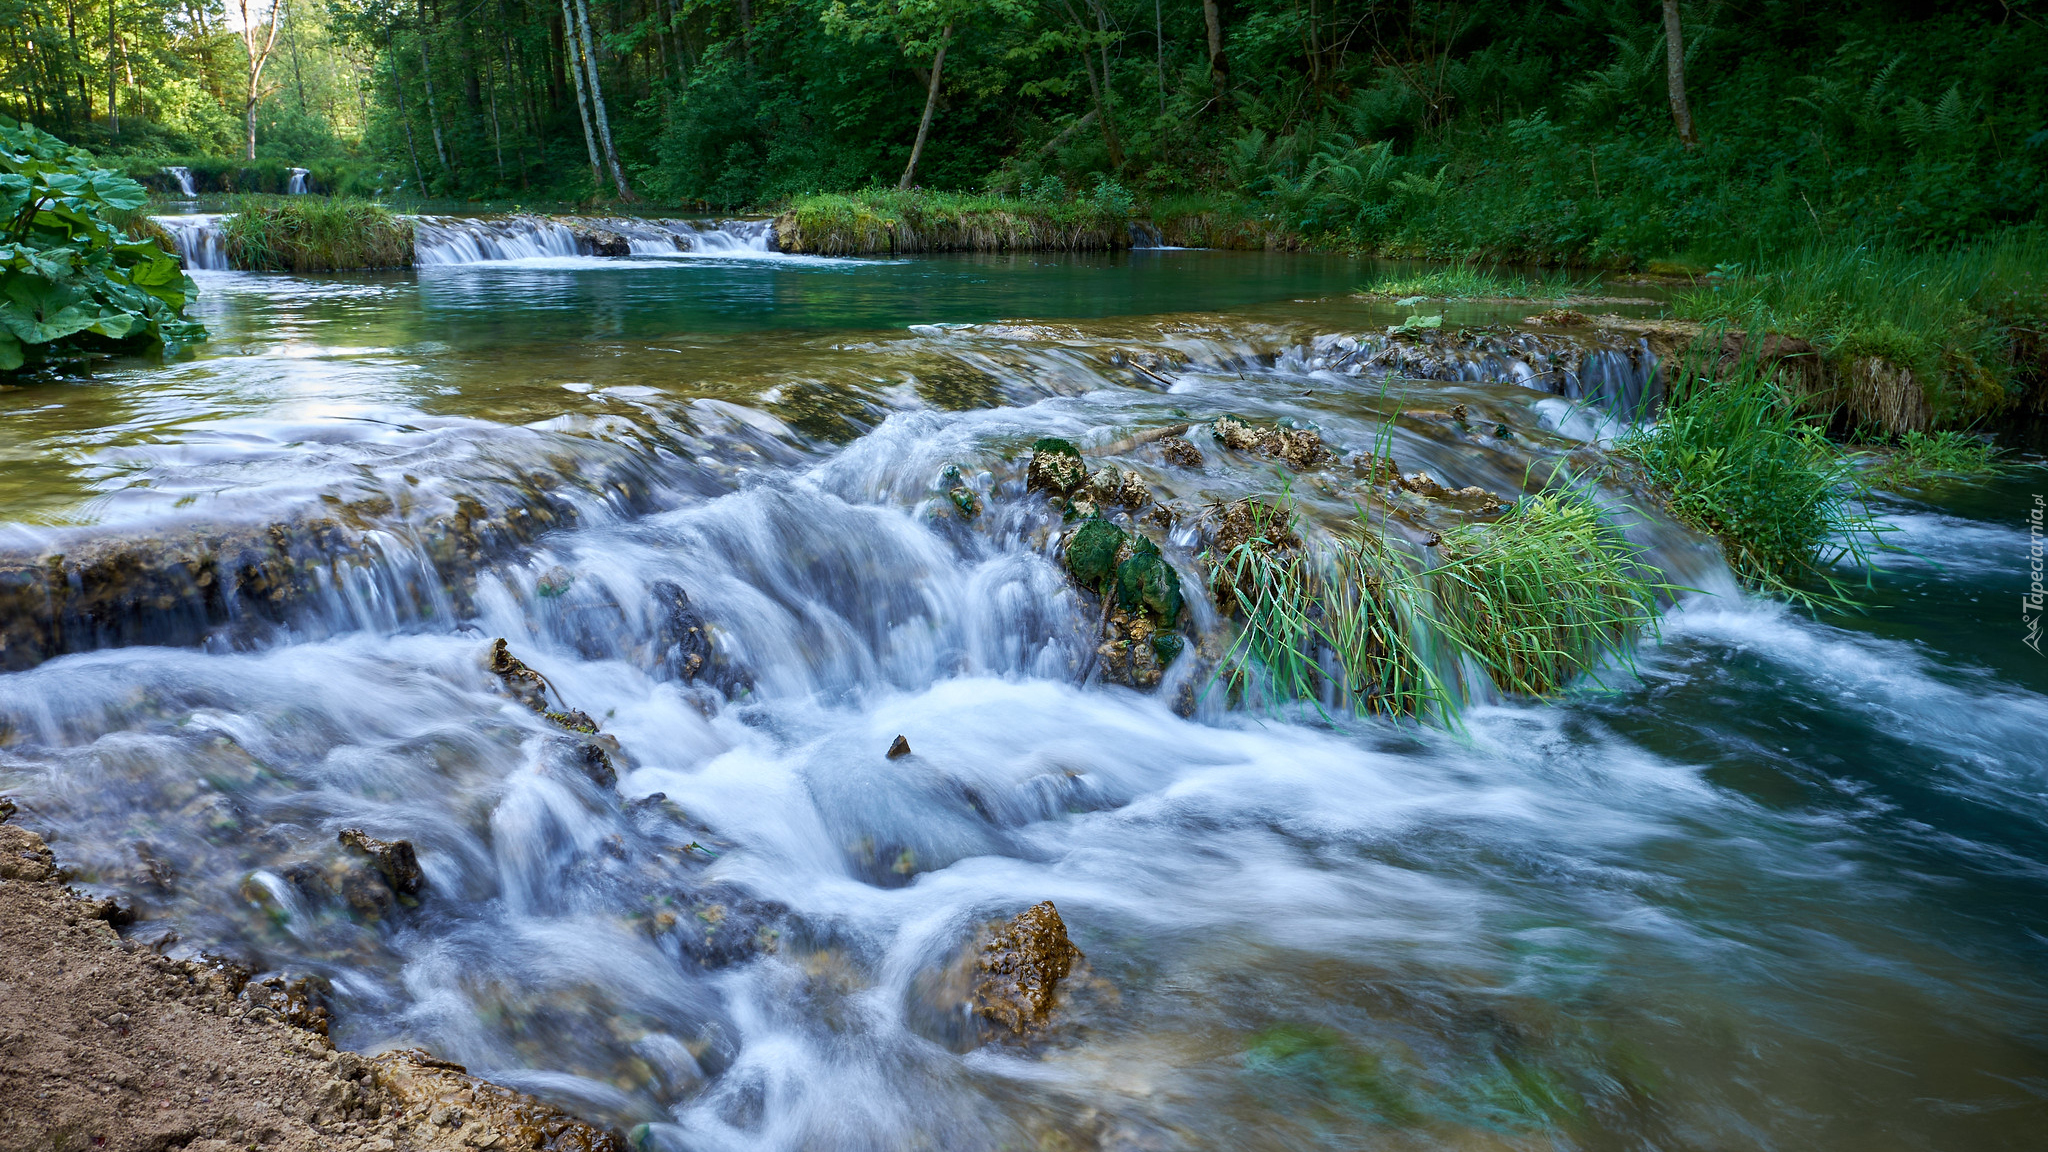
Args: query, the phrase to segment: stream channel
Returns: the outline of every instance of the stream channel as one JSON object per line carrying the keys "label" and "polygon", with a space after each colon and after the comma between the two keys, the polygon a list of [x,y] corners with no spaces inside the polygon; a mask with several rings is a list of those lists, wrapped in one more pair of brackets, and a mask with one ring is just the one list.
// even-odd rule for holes
{"label": "stream channel", "polygon": [[[1310,523],[1341,522],[1367,484],[1341,463],[1305,470],[1224,448],[1200,429],[1220,414],[1315,426],[1344,459],[1388,430],[1401,469],[1516,497],[1535,468],[1586,460],[1658,383],[1641,345],[1580,346],[1517,321],[1530,309],[1449,308],[1443,333],[1388,337],[1410,309],[1348,297],[1364,267],[1341,257],[1172,250],[864,261],[725,251],[484,259],[366,275],[197,274],[210,340],[184,361],[101,365],[91,380],[0,390],[0,554],[121,557],[154,588],[119,620],[15,639],[0,678],[0,783],[84,888],[133,901],[135,934],[177,955],[213,954],[327,983],[337,1044],[364,1051],[411,1043],[667,1149],[2039,1149],[2048,1120],[2048,668],[2021,640],[2035,472],[1878,503],[1907,552],[1881,557],[1867,614],[1806,614],[1739,592],[1710,545],[1612,491],[1601,496],[1685,594],[1634,658],[1550,704],[1473,695],[1459,730],[1230,706],[1192,645],[1151,692],[1083,679],[1098,617],[1059,566],[1059,508],[1023,483],[1029,444],[1050,434],[1137,473],[1181,519],[1142,521],[1188,588],[1190,635],[1220,626],[1200,583],[1201,507],[1286,486]],[[1051,899],[1086,960],[1052,1029],[1031,1043],[984,1042],[951,976],[978,927]],[[614,740],[615,785],[582,771],[564,734],[507,696],[485,664],[497,636]],[[416,907],[346,899],[341,828],[414,843],[427,883]],[[225,594],[192,558],[256,541],[282,559],[269,596]],[[1136,432],[1192,421],[1201,467],[1171,464]],[[954,468],[979,514],[948,498]]]}

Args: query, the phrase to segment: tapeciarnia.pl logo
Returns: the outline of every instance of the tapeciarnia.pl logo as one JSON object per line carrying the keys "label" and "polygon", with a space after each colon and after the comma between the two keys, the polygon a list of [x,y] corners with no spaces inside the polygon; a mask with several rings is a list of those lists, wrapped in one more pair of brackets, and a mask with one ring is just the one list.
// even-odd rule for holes
{"label": "tapeciarnia.pl logo", "polygon": [[2031,581],[2028,592],[2022,597],[2023,643],[2040,655],[2042,651],[2041,644],[2042,618],[2044,599],[2048,599],[2048,589],[2044,589],[2044,541],[2043,536],[2044,496],[2035,493],[2029,513],[2030,542],[2029,557]]}

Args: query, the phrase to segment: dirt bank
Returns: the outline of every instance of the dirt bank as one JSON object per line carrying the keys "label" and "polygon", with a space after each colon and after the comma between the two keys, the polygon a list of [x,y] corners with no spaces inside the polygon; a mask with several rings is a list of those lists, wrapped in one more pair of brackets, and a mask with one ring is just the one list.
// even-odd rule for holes
{"label": "dirt bank", "polygon": [[24,828],[0,822],[0,1152],[104,1149],[113,1152],[356,1149],[366,1152],[545,1149],[555,1152],[626,1152],[623,1138],[414,1050],[366,1056],[335,1050],[324,1034],[324,1014],[279,982],[253,982],[231,966],[169,959],[123,940],[109,920],[121,917],[111,902],[83,900],[67,890],[42,839]]}

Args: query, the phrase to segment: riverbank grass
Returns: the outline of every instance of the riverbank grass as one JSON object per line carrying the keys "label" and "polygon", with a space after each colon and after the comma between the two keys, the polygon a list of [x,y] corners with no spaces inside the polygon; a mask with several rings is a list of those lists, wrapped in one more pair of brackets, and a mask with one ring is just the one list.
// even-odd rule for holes
{"label": "riverbank grass", "polygon": [[233,267],[244,270],[307,272],[411,267],[414,255],[412,223],[377,203],[353,198],[249,196],[236,198],[220,225],[223,249]]}
{"label": "riverbank grass", "polygon": [[1062,193],[1028,197],[912,190],[878,189],[797,197],[776,219],[776,236],[783,250],[828,255],[949,251],[1097,251],[1128,247],[1129,196],[1108,184],[1087,195],[1068,197]]}
{"label": "riverbank grass", "polygon": [[1420,272],[1382,275],[1358,290],[1358,295],[1372,299],[1511,300],[1559,300],[1596,294],[1600,287],[1598,279],[1576,280],[1560,270],[1539,275],[1534,278],[1466,264],[1453,264]]}
{"label": "riverbank grass", "polygon": [[2037,227],[2013,230],[1988,240],[1931,251],[1896,245],[1822,243],[1751,265],[1730,265],[1695,289],[1677,294],[1673,307],[1677,318],[1807,339],[1822,351],[1834,376],[1848,379],[1857,362],[1875,358],[1909,371],[1924,393],[1936,427],[1967,428],[2048,401],[2048,349],[2040,335],[2048,326],[2048,233]]}

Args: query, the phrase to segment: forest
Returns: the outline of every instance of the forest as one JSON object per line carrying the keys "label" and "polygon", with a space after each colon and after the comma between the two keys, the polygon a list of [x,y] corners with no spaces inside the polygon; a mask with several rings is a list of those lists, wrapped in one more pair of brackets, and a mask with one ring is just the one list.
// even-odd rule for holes
{"label": "forest", "polygon": [[1150,212],[1230,211],[1324,244],[1368,251],[1639,266],[1665,259],[1705,267],[1823,238],[1885,239],[1910,244],[1981,237],[2039,219],[2048,175],[2048,8],[2035,0],[1944,5],[1917,3],[1412,0],[132,0],[5,0],[3,112],[71,141],[155,187],[166,164],[187,166],[203,191],[282,191],[287,167],[308,168],[315,189],[405,201],[619,202],[718,211],[771,208],[810,193],[897,187],[1137,205]]}

